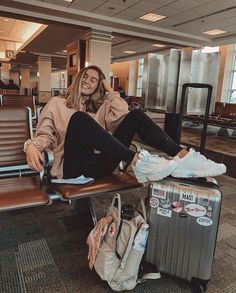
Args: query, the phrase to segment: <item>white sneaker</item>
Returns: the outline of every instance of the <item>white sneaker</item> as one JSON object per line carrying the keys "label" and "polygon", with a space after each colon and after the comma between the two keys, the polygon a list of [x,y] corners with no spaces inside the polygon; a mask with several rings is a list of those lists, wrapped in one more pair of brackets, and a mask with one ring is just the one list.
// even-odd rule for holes
{"label": "white sneaker", "polygon": [[174,177],[180,178],[199,177],[214,176],[218,176],[223,174],[226,173],[226,167],[224,164],[220,163],[216,163],[213,161],[208,159],[203,155],[193,149],[190,149],[190,150],[187,155],[185,155],[182,159],[175,155],[174,159],[178,166],[173,172],[171,175]]}
{"label": "white sneaker", "polygon": [[149,152],[145,150],[141,150],[139,154],[139,160],[137,161],[135,166],[133,166],[133,170],[138,181],[141,183],[149,181],[157,181],[161,179],[170,175],[174,170],[177,166],[177,163],[173,160],[166,160],[165,158],[150,154]]}

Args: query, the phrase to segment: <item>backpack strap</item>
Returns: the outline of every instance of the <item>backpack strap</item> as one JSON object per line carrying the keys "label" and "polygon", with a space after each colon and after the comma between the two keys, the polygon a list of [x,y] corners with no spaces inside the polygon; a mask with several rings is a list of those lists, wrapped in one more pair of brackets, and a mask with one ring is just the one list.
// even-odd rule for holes
{"label": "backpack strap", "polygon": [[140,203],[142,209],[141,214],[143,217],[145,222],[147,222],[147,220],[146,207],[143,199],[141,198],[140,197],[135,207],[135,211],[136,209],[138,212],[138,207]]}
{"label": "backpack strap", "polygon": [[117,225],[120,226],[121,220],[121,197],[119,193],[117,193],[113,198],[112,202],[109,208],[107,215],[111,215],[113,209],[114,209],[116,201],[116,199],[118,204],[117,209]]}
{"label": "backpack strap", "polygon": [[161,276],[160,272],[156,272],[158,273],[148,273],[144,274],[141,278],[138,279],[137,283],[142,283],[149,279],[160,279],[161,277]]}

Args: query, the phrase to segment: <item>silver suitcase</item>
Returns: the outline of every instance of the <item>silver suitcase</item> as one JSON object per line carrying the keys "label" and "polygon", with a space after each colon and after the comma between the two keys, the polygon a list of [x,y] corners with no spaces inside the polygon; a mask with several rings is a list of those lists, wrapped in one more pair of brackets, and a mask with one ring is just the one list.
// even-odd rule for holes
{"label": "silver suitcase", "polygon": [[203,292],[210,278],[213,259],[217,235],[221,203],[221,192],[216,181],[212,178],[204,178],[191,181],[170,179],[166,179],[150,184],[149,193],[147,200],[147,211],[150,228],[145,258],[147,262],[153,264],[160,271],[190,281],[194,292]]}

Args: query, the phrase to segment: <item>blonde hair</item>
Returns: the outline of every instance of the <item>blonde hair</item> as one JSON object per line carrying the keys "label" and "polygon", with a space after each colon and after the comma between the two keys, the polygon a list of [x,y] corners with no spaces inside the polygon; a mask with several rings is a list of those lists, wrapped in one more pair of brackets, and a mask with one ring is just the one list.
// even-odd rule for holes
{"label": "blonde hair", "polygon": [[103,102],[105,98],[105,90],[102,83],[102,80],[105,79],[105,75],[99,67],[92,65],[82,69],[74,78],[73,82],[72,83],[68,88],[65,94],[66,102],[66,106],[69,108],[73,108],[79,111],[80,110],[81,101],[82,97],[81,92],[81,86],[82,80],[88,69],[92,69],[98,72],[98,85],[95,91],[85,102],[86,111],[94,113],[96,113],[99,108]]}

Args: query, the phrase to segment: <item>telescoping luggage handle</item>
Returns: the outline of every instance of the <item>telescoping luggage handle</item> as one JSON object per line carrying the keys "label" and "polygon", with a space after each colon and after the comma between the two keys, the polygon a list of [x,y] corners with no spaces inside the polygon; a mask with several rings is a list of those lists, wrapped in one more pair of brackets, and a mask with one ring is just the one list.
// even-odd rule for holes
{"label": "telescoping luggage handle", "polygon": [[210,108],[212,92],[213,87],[211,86],[213,85],[202,83],[184,83],[182,87],[182,92],[180,108],[180,113],[179,111],[180,116],[179,125],[179,129],[181,129],[182,122],[183,112],[186,96],[186,92],[187,88],[204,88],[208,89],[207,99],[206,104],[205,114],[204,118],[203,127],[201,138],[201,142],[199,151],[200,151],[203,155],[205,146],[207,130],[208,119]]}

